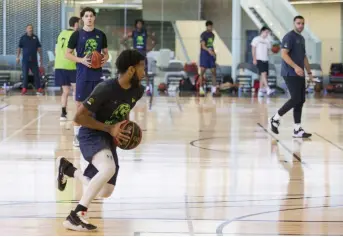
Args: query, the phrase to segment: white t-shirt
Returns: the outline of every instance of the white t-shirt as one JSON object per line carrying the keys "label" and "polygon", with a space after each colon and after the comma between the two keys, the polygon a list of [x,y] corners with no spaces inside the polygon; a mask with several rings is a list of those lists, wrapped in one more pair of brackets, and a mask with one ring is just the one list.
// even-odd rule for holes
{"label": "white t-shirt", "polygon": [[269,57],[268,55],[271,48],[271,43],[267,36],[265,39],[260,36],[256,36],[252,41],[251,45],[256,48],[256,59],[259,60],[264,61],[268,61]]}

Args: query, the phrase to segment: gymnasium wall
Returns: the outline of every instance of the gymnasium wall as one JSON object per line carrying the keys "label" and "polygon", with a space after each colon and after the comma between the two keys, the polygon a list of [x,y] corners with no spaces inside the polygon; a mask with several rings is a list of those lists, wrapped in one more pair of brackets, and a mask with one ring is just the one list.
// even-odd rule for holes
{"label": "gymnasium wall", "polygon": [[[217,59],[218,64],[223,65],[231,65],[232,58],[231,53],[232,22],[231,24],[232,14],[232,5],[231,1],[221,0],[204,0],[202,7],[202,14],[204,21],[176,21],[177,25],[188,53],[192,61],[197,62],[199,61],[200,44],[200,34],[205,30],[205,20],[213,20],[215,32],[216,37],[215,42],[215,50],[218,52]],[[258,30],[255,25],[242,9],[242,19],[241,42],[241,61],[245,61],[245,55],[247,51],[247,43],[246,30]],[[182,60],[183,57],[180,43],[176,39],[176,55]]]}
{"label": "gymnasium wall", "polygon": [[342,3],[331,3],[329,4],[297,4],[293,5],[299,13],[305,17],[305,22],[316,35],[321,39],[322,43],[322,62],[323,73],[328,74],[330,68],[330,64],[334,62],[342,62],[342,55],[343,51],[342,44],[342,19]]}
{"label": "gymnasium wall", "polygon": [[[53,51],[56,43],[56,39],[61,29],[61,0],[43,0],[39,1],[35,0],[0,0],[0,15],[1,19],[0,28],[1,31],[0,36],[0,54],[12,55],[17,53],[16,52],[20,38],[25,32],[27,24],[32,24],[34,28],[34,33],[39,36],[42,46],[44,63],[46,64],[48,61],[47,51],[49,50]],[[3,12],[4,6],[6,11],[6,21],[3,21]],[[4,37],[3,33],[3,29],[6,24],[6,33]],[[6,51],[3,47],[4,40],[6,43]]]}

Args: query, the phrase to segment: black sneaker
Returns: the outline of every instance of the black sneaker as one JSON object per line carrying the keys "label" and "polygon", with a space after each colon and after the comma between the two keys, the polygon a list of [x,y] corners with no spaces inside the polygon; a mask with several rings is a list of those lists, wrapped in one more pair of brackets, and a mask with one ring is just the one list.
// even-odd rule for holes
{"label": "black sneaker", "polygon": [[301,128],[300,127],[298,131],[294,130],[293,134],[293,138],[308,138],[312,136],[312,135],[311,133],[307,133]]}
{"label": "black sneaker", "polygon": [[66,176],[65,171],[69,166],[73,166],[73,164],[69,162],[66,158],[62,157],[58,157],[56,163],[58,168],[57,173],[57,178],[58,188],[60,191],[64,191],[65,188],[67,183],[67,174]]}
{"label": "black sneaker", "polygon": [[278,134],[279,134],[278,128],[280,124],[280,121],[279,120],[275,120],[273,115],[272,119],[271,117],[269,121],[270,125],[270,129],[271,129],[273,133]]}
{"label": "black sneaker", "polygon": [[63,223],[63,226],[68,229],[70,230],[86,232],[92,231],[96,231],[97,229],[97,227],[91,224],[85,220],[86,218],[86,212],[83,212],[81,211],[77,213],[75,211],[71,211],[70,214]]}

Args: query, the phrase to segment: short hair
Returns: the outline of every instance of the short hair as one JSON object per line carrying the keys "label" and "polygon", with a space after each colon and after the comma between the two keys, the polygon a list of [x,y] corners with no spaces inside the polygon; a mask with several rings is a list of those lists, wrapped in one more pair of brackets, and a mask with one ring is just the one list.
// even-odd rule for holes
{"label": "short hair", "polygon": [[80,18],[75,16],[74,16],[70,18],[69,21],[69,25],[70,27],[74,27],[75,24],[79,22]]}
{"label": "short hair", "polygon": [[92,12],[95,17],[96,15],[96,13],[94,9],[90,7],[87,7],[83,9],[80,14],[81,18],[85,15],[86,12]]}
{"label": "short hair", "polygon": [[213,22],[209,20],[205,22],[207,23],[204,25],[209,26],[213,26]]}
{"label": "short hair", "polygon": [[128,50],[124,50],[118,57],[116,61],[116,66],[118,73],[120,73],[121,74],[126,72],[130,66],[135,66],[139,64],[141,60],[142,61],[145,61],[145,56],[138,51],[134,49],[126,49]]}
{"label": "short hair", "polygon": [[33,28],[33,25],[32,24],[28,24],[27,23],[26,28],[30,26]]}
{"label": "short hair", "polygon": [[298,15],[294,17],[293,22],[294,22],[298,19],[304,20],[304,17],[300,15]]}
{"label": "short hair", "polygon": [[260,34],[261,33],[267,30],[270,31],[270,30],[267,26],[263,26],[260,30]]}
{"label": "short hair", "polygon": [[138,23],[141,22],[143,26],[144,24],[144,20],[142,19],[136,19],[135,21],[135,25],[136,27]]}

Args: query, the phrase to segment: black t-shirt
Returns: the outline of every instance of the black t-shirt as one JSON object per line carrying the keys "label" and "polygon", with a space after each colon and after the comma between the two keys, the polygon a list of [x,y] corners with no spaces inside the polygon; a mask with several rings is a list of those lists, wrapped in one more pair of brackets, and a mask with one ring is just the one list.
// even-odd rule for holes
{"label": "black t-shirt", "polygon": [[[112,80],[107,80],[97,85],[96,87],[87,99],[82,103],[89,111],[93,113],[94,118],[98,121],[110,125],[112,125],[127,119],[128,116],[131,109],[135,106],[137,101],[143,96],[144,91],[144,87],[140,86],[136,88],[123,89],[120,85],[117,79]],[[85,133],[94,132],[95,130],[83,127],[82,126],[80,133]]]}

